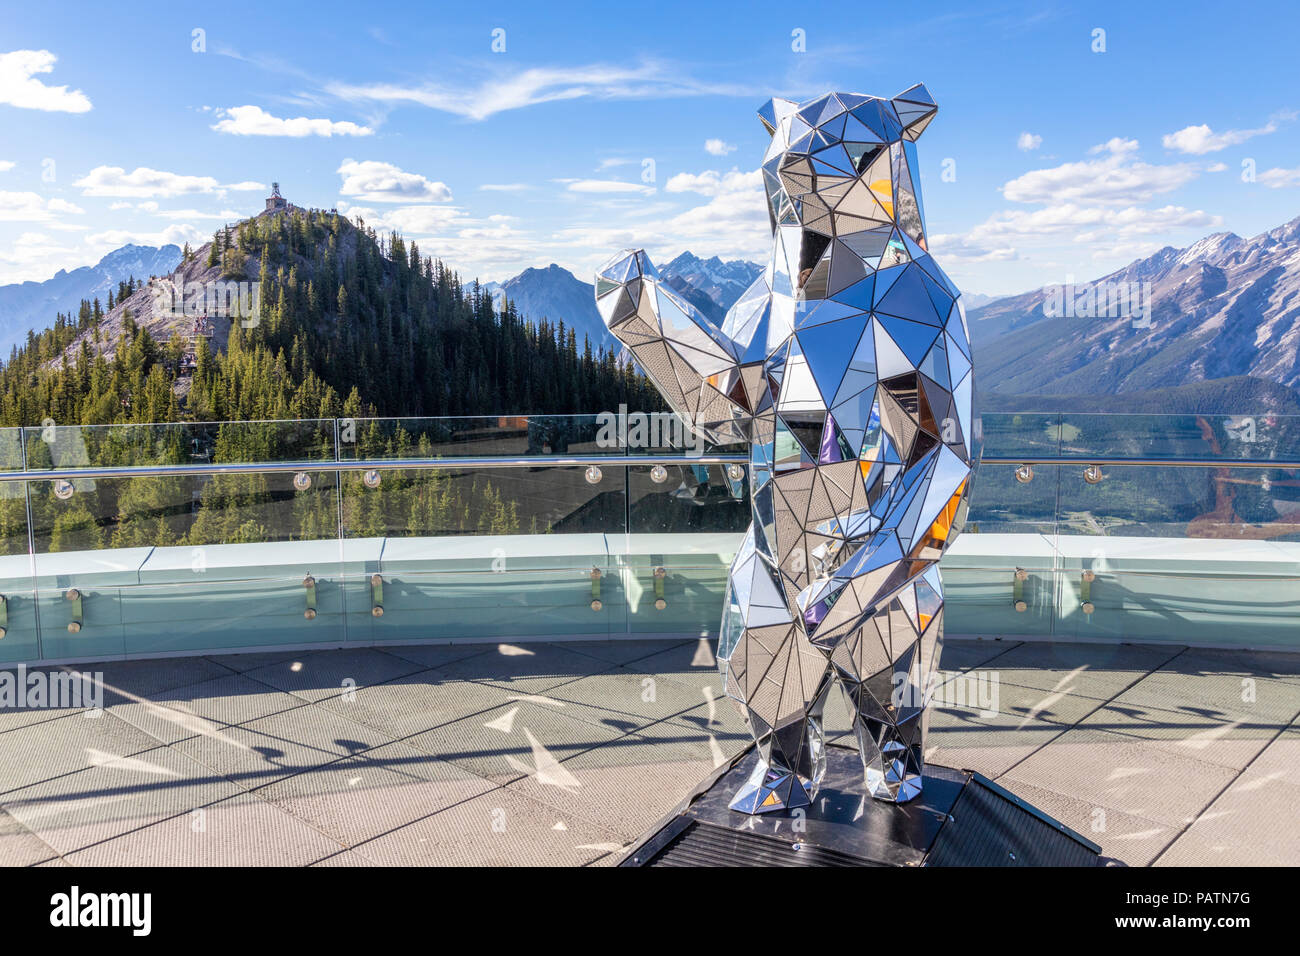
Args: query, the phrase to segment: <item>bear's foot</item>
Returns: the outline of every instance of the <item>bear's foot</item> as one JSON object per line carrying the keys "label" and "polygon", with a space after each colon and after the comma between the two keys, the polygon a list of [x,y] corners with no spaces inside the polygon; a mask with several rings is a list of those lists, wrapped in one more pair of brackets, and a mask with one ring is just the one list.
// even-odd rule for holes
{"label": "bear's foot", "polygon": [[865,778],[868,791],[873,798],[882,802],[905,803],[919,796],[922,791],[922,780],[921,763],[914,751],[895,739],[886,742],[876,752],[873,759],[864,760]]}
{"label": "bear's foot", "polygon": [[815,791],[812,781],[793,772],[775,769],[760,761],[747,781],[737,792],[729,805],[730,809],[749,814],[758,814],[809,806]]}

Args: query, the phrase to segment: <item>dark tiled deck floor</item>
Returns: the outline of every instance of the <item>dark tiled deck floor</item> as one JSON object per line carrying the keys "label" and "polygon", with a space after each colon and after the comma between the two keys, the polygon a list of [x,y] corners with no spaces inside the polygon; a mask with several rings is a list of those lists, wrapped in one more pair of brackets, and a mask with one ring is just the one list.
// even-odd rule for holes
{"label": "dark tiled deck floor", "polygon": [[[97,717],[66,710],[0,710],[0,865],[237,865],[608,864],[716,766],[749,743],[704,642],[630,642],[441,646],[240,655],[87,665],[77,669],[102,672],[106,707]],[[1300,657],[1162,647],[950,641],[943,657],[944,670],[998,674],[996,707],[941,706],[931,718],[931,760],[983,772],[1101,844],[1106,854],[1129,864],[1300,864],[1300,831],[1276,822],[1293,818],[1300,796]],[[826,722],[838,736],[848,724],[842,703],[833,697]]]}

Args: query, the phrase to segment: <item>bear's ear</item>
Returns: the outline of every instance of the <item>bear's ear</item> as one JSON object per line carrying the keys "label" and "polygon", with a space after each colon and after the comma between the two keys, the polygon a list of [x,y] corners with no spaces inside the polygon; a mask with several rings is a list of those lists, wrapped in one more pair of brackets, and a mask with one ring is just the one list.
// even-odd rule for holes
{"label": "bear's ear", "polygon": [[916,84],[893,98],[892,102],[903,128],[903,135],[906,140],[915,142],[937,114],[937,105],[924,84]]}
{"label": "bear's ear", "polygon": [[775,96],[762,106],[758,111],[759,117],[769,135],[774,135],[777,127],[785,116],[789,115],[797,110],[799,104]]}

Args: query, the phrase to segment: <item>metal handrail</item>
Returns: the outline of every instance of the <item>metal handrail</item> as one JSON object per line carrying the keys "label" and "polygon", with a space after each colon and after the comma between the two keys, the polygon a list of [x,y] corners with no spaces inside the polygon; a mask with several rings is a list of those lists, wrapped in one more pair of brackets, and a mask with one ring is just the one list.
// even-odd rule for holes
{"label": "metal handrail", "polygon": [[989,465],[1038,465],[1045,466],[1062,465],[1100,466],[1173,467],[1300,469],[1300,460],[1276,459],[1206,459],[1184,458],[1124,458],[1108,456],[1090,457],[986,457],[981,458],[979,463]]}
{"label": "metal handrail", "polygon": [[[513,457],[505,456],[338,460],[331,459],[270,462],[124,466],[93,466],[0,472],[0,482],[251,474],[318,473],[337,471],[378,471],[465,468],[583,467],[593,465],[615,467],[639,467],[660,464],[712,465],[749,464],[749,457],[742,454],[672,455],[612,455],[589,455]],[[1300,469],[1300,460],[1278,459],[1219,459],[1028,456],[1016,457],[982,457],[981,465],[1014,466],[1030,465],[1041,466],[1170,467]]]}
{"label": "metal handrail", "polygon": [[709,455],[578,455],[568,456],[423,458],[297,461],[212,464],[81,467],[0,472],[0,481],[38,481],[151,477],[352,471],[378,471],[465,468],[582,467],[593,465],[612,467],[667,465],[713,465],[748,464],[748,456],[737,454],[713,454]]}

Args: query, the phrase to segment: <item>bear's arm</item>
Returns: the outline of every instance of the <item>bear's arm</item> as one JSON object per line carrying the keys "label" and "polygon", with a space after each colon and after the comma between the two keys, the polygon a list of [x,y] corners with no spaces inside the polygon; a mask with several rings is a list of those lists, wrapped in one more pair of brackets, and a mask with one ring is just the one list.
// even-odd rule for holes
{"label": "bear's arm", "polygon": [[633,353],[634,359],[654,383],[669,406],[693,428],[715,443],[725,443],[743,440],[750,415],[738,386],[739,374],[734,345],[725,334],[662,281],[643,250],[627,250],[610,259],[596,274],[596,305],[610,332]]}

